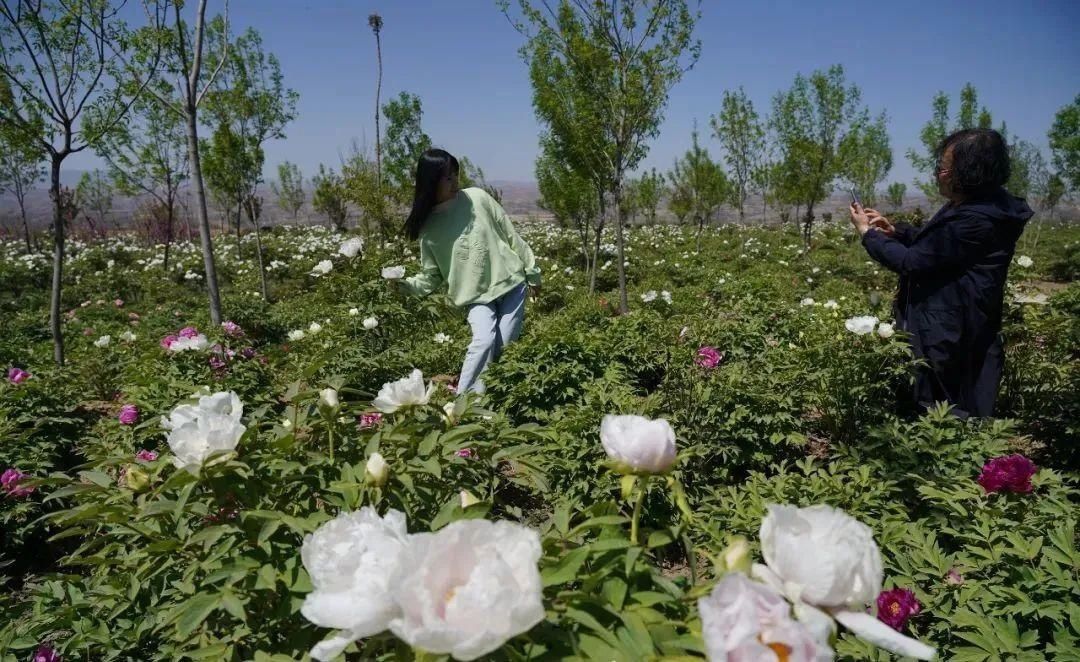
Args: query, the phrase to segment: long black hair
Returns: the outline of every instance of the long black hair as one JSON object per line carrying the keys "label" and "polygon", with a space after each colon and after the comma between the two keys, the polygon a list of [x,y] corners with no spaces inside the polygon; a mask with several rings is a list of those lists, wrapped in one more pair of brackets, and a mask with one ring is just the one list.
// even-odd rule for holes
{"label": "long black hair", "polygon": [[405,223],[404,232],[411,241],[417,239],[424,223],[436,204],[436,196],[439,184],[442,179],[459,171],[459,161],[452,155],[443,149],[429,149],[422,154],[417,165],[415,177],[415,192],[411,211]]}
{"label": "long black hair", "polygon": [[990,195],[1008,183],[1011,171],[1011,164],[1008,146],[1003,135],[992,129],[976,128],[956,131],[942,140],[935,151],[937,162],[936,168],[940,171],[945,152],[952,147],[952,166],[948,181],[951,189],[967,198]]}

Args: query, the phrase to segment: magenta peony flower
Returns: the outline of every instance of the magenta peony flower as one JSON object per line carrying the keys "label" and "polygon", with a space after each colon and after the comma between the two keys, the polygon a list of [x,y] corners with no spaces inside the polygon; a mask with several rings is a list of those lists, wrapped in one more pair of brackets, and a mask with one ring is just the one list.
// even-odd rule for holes
{"label": "magenta peony flower", "polygon": [[159,343],[162,348],[168,350],[174,342],[175,342],[179,339],[178,336],[170,334],[162,338]]}
{"label": "magenta peony flower", "polygon": [[878,619],[898,631],[902,631],[909,619],[921,612],[921,605],[911,590],[904,588],[895,588],[880,593],[877,599],[878,613]]}
{"label": "magenta peony flower", "polygon": [[248,347],[241,350],[240,355],[243,359],[249,360],[256,357],[257,355],[256,351],[252,347]]}
{"label": "magenta peony flower", "polygon": [[244,337],[244,332],[240,326],[231,321],[222,322],[222,327],[225,334],[232,337]]}
{"label": "magenta peony flower", "polygon": [[32,493],[36,489],[31,486],[20,486],[19,483],[29,476],[14,468],[9,468],[0,475],[0,488],[10,496],[16,498],[24,497]]}
{"label": "magenta peony flower", "polygon": [[119,307],[123,307],[124,303],[125,302],[121,299],[118,298],[114,300],[114,305],[119,308]]}
{"label": "magenta peony flower", "polygon": [[132,404],[127,404],[122,406],[118,418],[121,425],[133,425],[139,420],[139,411],[136,405]]}
{"label": "magenta peony flower", "polygon": [[181,338],[193,338],[199,335],[199,330],[195,327],[189,326],[185,327],[178,332],[178,336]]}
{"label": "magenta peony flower", "polygon": [[977,482],[989,493],[1004,491],[1019,493],[1030,493],[1033,488],[1031,484],[1031,477],[1038,471],[1038,467],[1028,458],[1019,454],[1015,454],[991,459],[983,467]]}
{"label": "magenta peony flower", "polygon": [[209,366],[214,370],[217,371],[223,370],[226,366],[226,361],[222,357],[217,354],[211,353],[208,359]]}
{"label": "magenta peony flower", "polygon": [[376,427],[382,423],[382,413],[375,413],[366,413],[361,415],[360,418],[359,425],[360,429],[366,429]]}
{"label": "magenta peony flower", "polygon": [[10,367],[7,374],[9,382],[14,385],[18,385],[27,380],[31,375],[30,373],[17,367]]}
{"label": "magenta peony flower", "polygon": [[714,347],[704,346],[698,350],[695,360],[695,364],[701,367],[709,369],[715,368],[724,359],[724,354],[720,352]]}
{"label": "magenta peony flower", "polygon": [[457,456],[466,459],[471,459],[474,457],[474,453],[471,448],[466,448],[456,451],[455,454]]}
{"label": "magenta peony flower", "polygon": [[52,648],[48,645],[43,644],[37,649],[30,662],[62,662],[62,657]]}
{"label": "magenta peony flower", "polygon": [[158,458],[158,454],[154,451],[142,449],[136,453],[135,458],[140,461],[150,462],[155,460]]}

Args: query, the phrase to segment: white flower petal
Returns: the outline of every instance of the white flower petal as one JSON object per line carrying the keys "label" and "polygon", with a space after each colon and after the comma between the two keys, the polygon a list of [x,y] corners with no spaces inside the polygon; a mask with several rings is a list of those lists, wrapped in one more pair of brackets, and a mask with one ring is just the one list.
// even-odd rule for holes
{"label": "white flower petal", "polygon": [[924,660],[932,660],[936,655],[936,649],[900,633],[868,613],[842,610],[832,613],[836,619],[860,638],[879,647],[899,655]]}

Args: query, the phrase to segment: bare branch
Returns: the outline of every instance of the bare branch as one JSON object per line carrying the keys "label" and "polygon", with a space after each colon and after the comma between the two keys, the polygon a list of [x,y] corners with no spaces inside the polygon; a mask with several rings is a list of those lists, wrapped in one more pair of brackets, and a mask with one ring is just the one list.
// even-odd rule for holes
{"label": "bare branch", "polygon": [[[225,64],[228,57],[228,0],[225,0],[223,13],[224,19],[224,24],[222,40],[222,49],[220,59],[216,68],[209,78],[204,88],[197,96],[195,100],[195,106],[197,107],[214,83],[215,80]],[[199,21],[200,25],[197,38],[198,40],[198,51],[196,55],[197,60],[201,58],[202,31],[204,27],[203,21],[204,21],[203,15],[205,10],[205,0],[201,0]],[[192,79],[192,89],[197,85],[197,73],[199,65],[197,63],[193,71],[195,74]]]}

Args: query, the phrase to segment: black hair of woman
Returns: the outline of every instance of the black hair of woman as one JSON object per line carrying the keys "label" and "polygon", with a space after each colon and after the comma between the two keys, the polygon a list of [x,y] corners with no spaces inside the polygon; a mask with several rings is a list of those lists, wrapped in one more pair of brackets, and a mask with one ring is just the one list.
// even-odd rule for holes
{"label": "black hair of woman", "polygon": [[420,156],[416,169],[414,198],[411,211],[405,223],[404,230],[407,237],[411,240],[416,240],[424,223],[433,209],[439,202],[439,191],[444,181],[456,181],[459,171],[459,161],[452,155],[443,149],[429,149]]}

